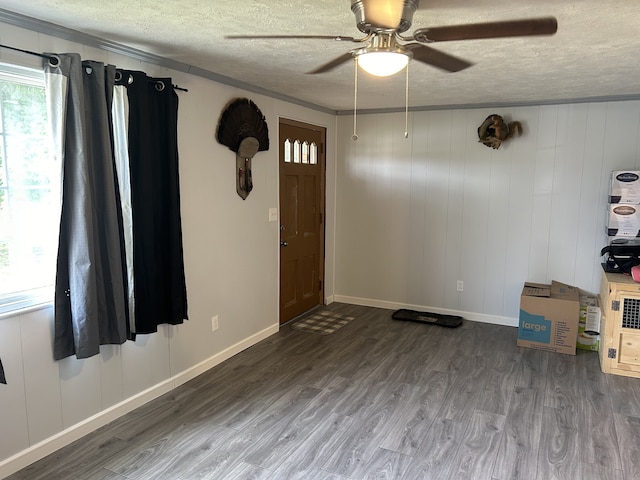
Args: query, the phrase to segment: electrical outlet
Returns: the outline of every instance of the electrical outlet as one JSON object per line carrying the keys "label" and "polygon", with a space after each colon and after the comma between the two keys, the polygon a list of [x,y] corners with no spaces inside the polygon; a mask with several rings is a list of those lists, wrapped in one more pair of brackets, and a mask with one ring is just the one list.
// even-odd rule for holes
{"label": "electrical outlet", "polygon": [[457,291],[459,292],[463,292],[464,284],[465,283],[461,280],[458,280],[457,283]]}
{"label": "electrical outlet", "polygon": [[276,222],[278,219],[278,210],[279,209],[271,207],[273,208],[269,208],[268,214],[269,218],[269,222]]}
{"label": "electrical outlet", "polygon": [[216,331],[217,330],[219,326],[219,322],[218,315],[216,315],[211,318],[211,325],[212,331]]}

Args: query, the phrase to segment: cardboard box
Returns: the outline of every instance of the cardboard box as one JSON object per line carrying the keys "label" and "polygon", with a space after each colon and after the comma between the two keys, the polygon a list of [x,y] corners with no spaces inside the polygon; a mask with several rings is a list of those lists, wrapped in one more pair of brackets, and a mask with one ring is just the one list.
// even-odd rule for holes
{"label": "cardboard box", "polygon": [[617,203],[640,204],[640,171],[635,171],[628,170],[624,171],[611,171],[611,179],[609,203]]}
{"label": "cardboard box", "polygon": [[552,285],[529,283],[525,283],[521,296],[517,346],[531,348],[572,355],[576,354],[580,304],[579,299],[579,290],[575,287],[558,282],[552,281]]}
{"label": "cardboard box", "polygon": [[608,204],[607,209],[607,236],[635,237],[640,236],[640,205],[622,204]]}
{"label": "cardboard box", "polygon": [[591,295],[580,295],[580,310],[577,341],[577,348],[582,350],[595,351],[599,351],[600,339],[600,333],[601,313],[597,296]]}

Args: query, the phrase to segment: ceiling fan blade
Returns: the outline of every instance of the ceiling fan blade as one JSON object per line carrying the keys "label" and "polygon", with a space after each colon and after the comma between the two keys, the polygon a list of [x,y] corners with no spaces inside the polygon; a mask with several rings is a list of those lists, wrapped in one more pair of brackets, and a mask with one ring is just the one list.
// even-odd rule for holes
{"label": "ceiling fan blade", "polygon": [[404,0],[362,0],[365,18],[368,23],[374,26],[389,29],[395,29],[399,26],[402,16],[404,4]]}
{"label": "ceiling fan blade", "polygon": [[436,27],[417,29],[414,33],[414,39],[423,42],[432,42],[509,37],[519,36],[550,35],[557,33],[557,20],[553,17],[542,17],[540,18],[469,24]]}
{"label": "ceiling fan blade", "polygon": [[352,52],[346,52],[340,56],[322,65],[311,71],[307,72],[309,74],[313,74],[324,73],[330,71],[344,63],[345,63],[353,58]]}
{"label": "ceiling fan blade", "polygon": [[470,67],[472,63],[440,51],[419,43],[412,43],[404,46],[405,48],[410,49],[413,55],[413,59],[441,69],[450,72],[456,72],[464,69]]}
{"label": "ceiling fan blade", "polygon": [[348,36],[326,35],[225,35],[224,38],[227,39],[326,39],[338,41],[343,41],[360,42],[361,40],[356,39],[353,37]]}

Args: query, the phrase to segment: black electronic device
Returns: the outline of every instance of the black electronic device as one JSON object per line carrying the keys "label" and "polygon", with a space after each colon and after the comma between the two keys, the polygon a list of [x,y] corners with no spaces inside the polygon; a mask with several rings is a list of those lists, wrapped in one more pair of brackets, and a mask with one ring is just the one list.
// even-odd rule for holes
{"label": "black electronic device", "polygon": [[615,273],[629,273],[632,267],[640,264],[640,238],[631,237],[629,238],[617,238],[610,241],[609,245],[602,248],[601,253],[601,257],[606,255],[603,267],[606,272]]}

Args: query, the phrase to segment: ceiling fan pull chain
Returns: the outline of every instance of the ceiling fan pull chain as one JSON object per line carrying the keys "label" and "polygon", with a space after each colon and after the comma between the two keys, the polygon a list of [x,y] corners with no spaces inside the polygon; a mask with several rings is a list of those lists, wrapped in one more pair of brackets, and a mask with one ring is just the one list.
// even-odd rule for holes
{"label": "ceiling fan pull chain", "polygon": [[352,140],[355,141],[359,138],[356,131],[357,119],[356,121],[357,111],[357,95],[358,73],[358,58],[357,55],[354,59],[354,110],[353,131]]}
{"label": "ceiling fan pull chain", "polygon": [[409,91],[409,65],[407,62],[406,69],[406,75],[405,98],[405,127],[404,138],[407,139],[408,137],[408,113]]}

